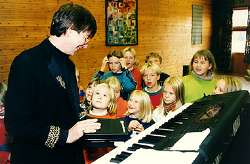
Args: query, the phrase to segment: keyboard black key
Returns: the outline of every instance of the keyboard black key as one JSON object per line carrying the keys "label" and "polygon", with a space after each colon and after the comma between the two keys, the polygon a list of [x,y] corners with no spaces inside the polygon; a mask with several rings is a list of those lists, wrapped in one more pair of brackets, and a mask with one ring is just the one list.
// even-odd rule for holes
{"label": "keyboard black key", "polygon": [[173,132],[174,132],[174,129],[164,130],[158,129],[156,129],[150,134],[163,135],[167,136]]}
{"label": "keyboard black key", "polygon": [[140,140],[139,139],[139,143],[145,143],[154,144],[159,142],[162,138],[162,137],[150,135],[147,135],[147,136]]}
{"label": "keyboard black key", "polygon": [[117,158],[112,158],[111,157],[110,162],[116,163],[120,163],[124,160],[123,159]]}
{"label": "keyboard black key", "polygon": [[132,153],[122,151],[121,154],[121,155],[126,156],[130,156]]}

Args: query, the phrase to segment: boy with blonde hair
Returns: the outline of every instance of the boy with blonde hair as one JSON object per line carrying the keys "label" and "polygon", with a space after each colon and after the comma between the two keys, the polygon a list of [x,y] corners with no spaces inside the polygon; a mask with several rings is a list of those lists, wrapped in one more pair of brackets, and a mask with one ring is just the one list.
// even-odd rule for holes
{"label": "boy with blonde hair", "polygon": [[141,69],[141,73],[145,84],[145,86],[143,89],[150,97],[153,108],[154,109],[158,106],[160,105],[161,100],[163,93],[162,95],[163,90],[161,85],[159,83],[160,75],[161,71],[160,67],[156,64],[152,63],[145,63]]}
{"label": "boy with blonde hair", "polygon": [[[153,52],[151,52],[146,56],[145,63],[152,63],[157,64],[161,69],[162,58],[159,53]],[[162,87],[164,82],[169,76],[168,74],[161,71],[160,76],[159,83]]]}

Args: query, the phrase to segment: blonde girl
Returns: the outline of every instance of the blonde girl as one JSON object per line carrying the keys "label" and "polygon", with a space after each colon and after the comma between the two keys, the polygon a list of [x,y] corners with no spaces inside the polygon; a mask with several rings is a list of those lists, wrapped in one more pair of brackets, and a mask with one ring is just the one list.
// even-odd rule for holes
{"label": "blonde girl", "polygon": [[[104,83],[102,83],[96,85],[93,90],[93,94],[92,96],[90,109],[89,109],[87,117],[93,118],[97,118],[102,119],[100,118],[111,119],[115,119],[116,117],[116,110],[115,97],[113,89],[110,88],[108,84]],[[113,149],[113,147],[96,147],[98,148],[92,147],[86,147],[84,151],[84,155],[85,161],[86,164],[90,164],[91,163],[100,157],[107,153]]]}
{"label": "blonde girl", "polygon": [[153,111],[153,120],[156,122],[164,118],[169,112],[173,112],[174,111],[184,104],[184,87],[182,79],[180,77],[172,76],[174,77],[170,77],[166,80],[165,81],[163,86],[164,88],[163,93],[163,97],[161,103],[161,104],[158,108]]}
{"label": "blonde girl", "polygon": [[128,105],[126,100],[125,100],[120,96],[121,86],[121,85],[118,79],[114,76],[107,78],[105,81],[110,87],[111,88],[113,89],[115,95],[115,99],[117,107],[116,117],[119,118],[125,117],[125,114],[127,110]]}
{"label": "blonde girl", "polygon": [[125,120],[125,124],[128,128],[129,131],[136,131],[140,132],[147,128],[148,127],[153,124],[152,117],[152,111],[151,102],[149,97],[148,94],[143,91],[139,90],[134,90],[136,91],[133,91],[128,101],[128,110],[126,114]]}
{"label": "blonde girl", "polygon": [[116,111],[116,107],[114,91],[110,88],[108,84],[104,83],[102,83],[96,85],[93,90],[93,93],[91,101],[91,105],[90,107],[88,116],[90,117],[99,118],[115,118]]}

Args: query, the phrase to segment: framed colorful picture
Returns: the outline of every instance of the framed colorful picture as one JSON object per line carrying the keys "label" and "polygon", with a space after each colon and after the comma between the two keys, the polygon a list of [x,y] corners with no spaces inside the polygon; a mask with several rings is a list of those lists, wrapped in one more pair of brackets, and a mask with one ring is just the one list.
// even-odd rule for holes
{"label": "framed colorful picture", "polygon": [[137,15],[138,8],[138,4],[137,0],[105,0],[105,5],[106,19],[105,24],[106,22],[106,45],[109,46],[120,46],[137,45],[138,43],[138,13]]}

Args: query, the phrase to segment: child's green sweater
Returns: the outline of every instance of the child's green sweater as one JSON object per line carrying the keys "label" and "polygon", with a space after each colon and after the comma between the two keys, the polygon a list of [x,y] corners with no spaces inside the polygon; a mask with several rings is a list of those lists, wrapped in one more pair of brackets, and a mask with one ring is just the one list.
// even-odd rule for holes
{"label": "child's green sweater", "polygon": [[183,77],[184,89],[185,87],[184,99],[185,103],[193,102],[201,98],[205,95],[210,95],[213,93],[216,83],[215,79],[213,78],[210,80],[205,80],[198,77],[194,74],[190,73],[192,74]]}

